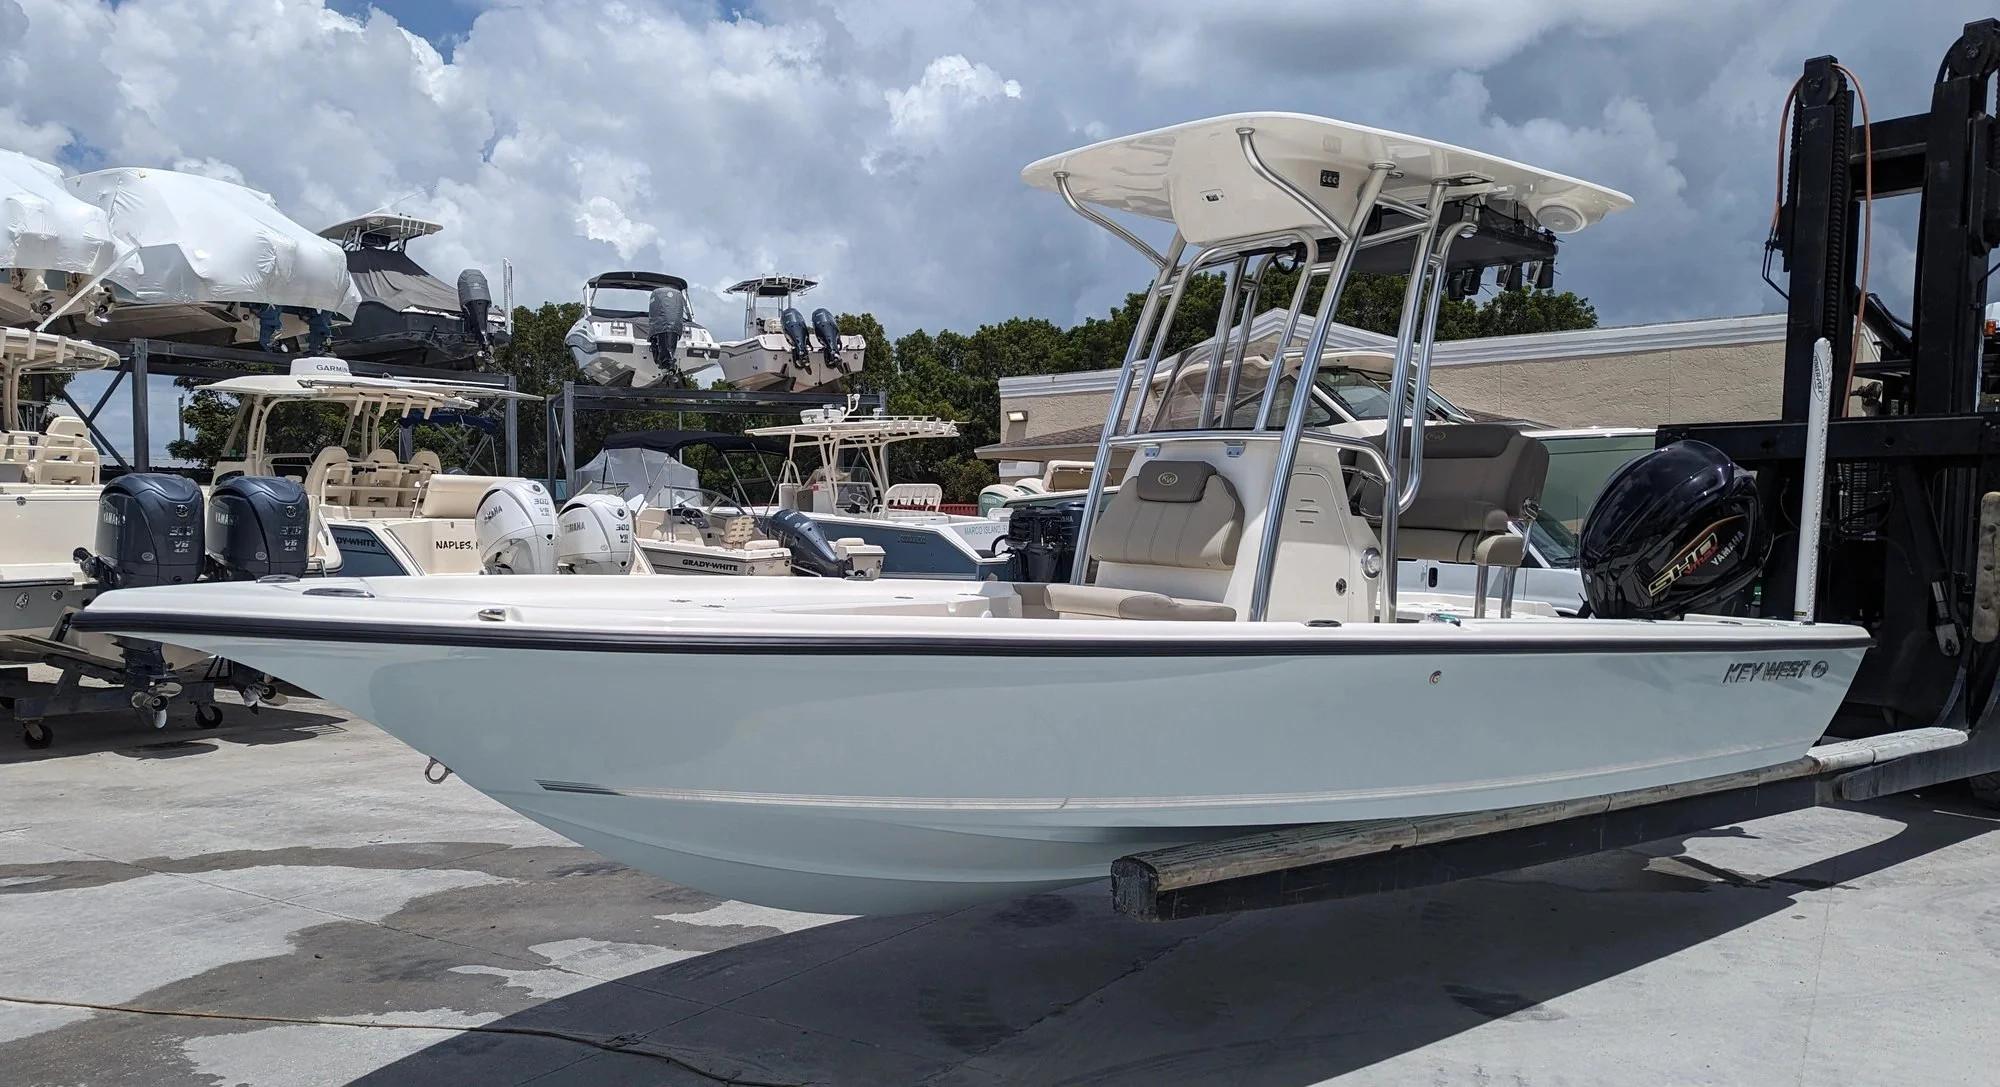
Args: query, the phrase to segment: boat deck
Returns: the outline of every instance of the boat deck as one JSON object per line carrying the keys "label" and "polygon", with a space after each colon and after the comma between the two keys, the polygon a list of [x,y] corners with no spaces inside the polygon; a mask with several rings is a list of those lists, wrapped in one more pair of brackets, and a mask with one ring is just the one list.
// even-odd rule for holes
{"label": "boat deck", "polygon": [[[425,786],[421,755],[319,703],[302,702],[211,734],[173,733],[178,746],[125,747],[162,736],[130,732],[80,752],[75,729],[44,759],[8,748],[0,776],[0,993],[0,1062],[9,1082],[308,1085],[705,1083],[704,1074],[787,1084],[1230,1083],[1245,1085],[1458,1083],[1985,1083],[2000,1056],[1992,917],[2000,912],[2000,822],[1953,794],[1802,812],[1690,837],[1443,887],[1215,919],[1144,925],[1112,915],[1105,883],[947,914],[846,920],[729,903],[627,871],[523,821],[455,781]],[[86,1010],[86,1003],[178,1014]]]}

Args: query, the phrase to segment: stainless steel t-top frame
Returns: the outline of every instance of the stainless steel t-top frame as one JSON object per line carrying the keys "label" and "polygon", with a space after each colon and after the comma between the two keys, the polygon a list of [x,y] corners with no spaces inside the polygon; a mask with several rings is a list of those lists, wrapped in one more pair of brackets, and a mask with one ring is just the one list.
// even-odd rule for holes
{"label": "stainless steel t-top frame", "polygon": [[[1341,446],[1373,464],[1383,477],[1381,606],[1377,621],[1396,621],[1395,548],[1398,516],[1413,503],[1422,478],[1424,404],[1428,403],[1431,348],[1452,244],[1477,230],[1471,218],[1444,226],[1454,190],[1482,188],[1488,179],[1471,176],[1435,180],[1422,204],[1382,195],[1383,184],[1397,176],[1394,163],[1372,163],[1347,221],[1340,221],[1260,158],[1252,126],[1237,129],[1240,150],[1253,173],[1301,207],[1318,227],[1221,239],[1188,255],[1185,239],[1177,231],[1164,254],[1075,197],[1063,172],[1054,174],[1058,190],[1070,208],[1140,251],[1157,267],[1125,356],[1097,449],[1076,543],[1078,556],[1087,556],[1094,522],[1102,504],[1114,447],[1208,437],[1279,442],[1263,532],[1259,533],[1249,621],[1263,621],[1267,614],[1282,515],[1319,363],[1358,250],[1411,238],[1416,238],[1394,353],[1384,451],[1359,438],[1316,432],[1312,439]],[[1140,426],[1172,322],[1189,281],[1206,267],[1229,264],[1229,277],[1195,429],[1163,432],[1164,413],[1156,414],[1151,432]],[[1275,246],[1298,245],[1306,255],[1251,431],[1237,429],[1233,418],[1255,300]],[[1271,414],[1310,286],[1322,274],[1326,279],[1281,431],[1271,431]],[[1367,231],[1377,209],[1393,210],[1414,222]],[[1250,256],[1262,253],[1241,306],[1237,300]],[[1072,577],[1079,584],[1087,582],[1089,562],[1077,561]],[[1330,258],[1322,258],[1321,235],[1335,238]],[[1240,331],[1231,339],[1229,321],[1239,318]],[[1217,380],[1225,359],[1229,376]]]}

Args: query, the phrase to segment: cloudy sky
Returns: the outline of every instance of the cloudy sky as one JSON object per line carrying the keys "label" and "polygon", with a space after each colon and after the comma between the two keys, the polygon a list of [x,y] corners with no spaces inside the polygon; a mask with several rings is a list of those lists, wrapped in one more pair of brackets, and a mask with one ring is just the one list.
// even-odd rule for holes
{"label": "cloudy sky", "polygon": [[[1492,0],[1485,3],[1260,0],[1238,16],[1213,0],[1035,3],[1006,0],[789,0],[736,4],[626,0],[0,0],[0,143],[77,168],[149,164],[214,173],[269,191],[294,218],[313,227],[385,204],[449,224],[415,253],[448,280],[459,267],[515,262],[519,301],[571,298],[589,274],[627,266],[675,271],[708,291],[768,269],[823,278],[818,302],[877,313],[893,334],[1034,313],[1065,322],[1104,309],[1146,275],[1138,259],[1017,179],[1026,161],[1091,140],[1209,114],[1264,108],[1314,112],[1465,143],[1585,177],[1631,192],[1639,207],[1570,243],[1560,283],[1595,299],[1608,323],[1762,311],[1775,301],[1756,273],[1770,202],[1778,107],[1803,58],[1832,51],[1858,71],[1880,116],[1922,109],[1938,59],[1965,20],[1993,13],[1991,3],[1918,0]],[[697,292],[697,311],[727,329],[735,308]],[[1878,268],[1908,258],[1887,231]]]}

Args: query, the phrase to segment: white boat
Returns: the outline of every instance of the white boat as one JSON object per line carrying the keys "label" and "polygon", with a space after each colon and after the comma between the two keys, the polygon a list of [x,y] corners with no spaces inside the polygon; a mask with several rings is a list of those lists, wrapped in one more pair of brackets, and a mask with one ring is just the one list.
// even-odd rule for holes
{"label": "white boat", "polygon": [[[598,454],[577,473],[578,493],[611,495],[630,512],[634,545],[651,573],[783,577],[806,571],[815,575],[870,578],[881,576],[884,551],[853,537],[828,538],[808,521],[767,504],[780,485],[770,463],[784,459],[785,445],[767,438],[705,431],[653,430],[609,434]],[[689,450],[700,450],[729,473],[731,494],[702,487],[702,475],[679,458]],[[757,505],[748,491],[761,484],[766,502]]]}
{"label": "white boat", "polygon": [[[469,412],[492,400],[539,398],[500,387],[434,379],[352,375],[346,361],[332,356],[294,359],[289,373],[237,376],[201,386],[202,390],[236,399],[236,414],[213,471],[218,483],[236,476],[273,476],[300,482],[314,508],[314,567],[353,576],[482,573],[492,560],[474,521],[482,503],[496,488],[512,488],[553,527],[556,509],[542,485],[514,477],[447,473],[437,452],[417,449],[406,462],[390,447],[392,430],[406,414],[427,420],[440,411]],[[274,420],[317,410],[322,423],[341,427],[313,449],[281,450],[270,448]]]}
{"label": "white boat", "polygon": [[887,460],[891,446],[907,441],[958,437],[957,423],[935,417],[858,413],[851,400],[849,407],[805,409],[799,423],[753,428],[748,434],[786,441],[786,461],[778,492],[778,507],[803,511],[831,537],[855,539],[884,551],[882,572],[885,577],[980,580],[1008,577],[1013,562],[997,545],[1006,532],[1006,523],[989,517],[944,512],[942,487],[936,483],[892,482]]}
{"label": "white boat", "polygon": [[0,148],[0,325],[34,325],[69,308],[78,308],[79,294],[92,296],[79,307],[84,314],[97,315],[110,296],[100,279],[118,257],[108,217],[102,209],[78,198],[65,187],[63,171],[52,164]]}
{"label": "white boat", "polygon": [[335,329],[329,350],[340,357],[401,366],[472,369],[490,361],[493,349],[509,337],[508,314],[496,311],[484,273],[470,267],[459,272],[455,288],[438,279],[408,255],[408,243],[441,232],[441,223],[378,210],[322,228],[320,235],[341,247],[360,299],[350,322]]}
{"label": "white boat", "polygon": [[[1398,409],[1377,438],[1304,428],[1306,397],[1274,412],[1280,382],[1225,427],[1214,412],[1244,390],[1207,382],[1190,429],[1149,429],[1142,405],[1181,291],[1194,273],[1293,245],[1335,287],[1313,316],[1292,300],[1308,383],[1355,251],[1405,242],[1413,277],[1394,364],[1392,404],[1422,403],[1429,383],[1428,335],[1469,203],[1567,234],[1629,204],[1621,194],[1549,171],[1424,139],[1309,116],[1229,115],[1097,144],[1030,165],[1024,176],[1098,223],[1115,210],[1172,223],[1177,238],[1161,253],[1117,228],[1159,266],[1099,446],[1088,504],[1097,505],[1114,447],[1134,450],[1118,501],[1086,529],[1076,583],[702,579],[423,578],[198,586],[106,594],[78,619],[91,630],[175,638],[299,682],[448,764],[478,790],[606,856],[713,893],[810,911],[889,912],[953,905],[1091,880],[1122,854],[1270,826],[1477,811],[1655,786],[1783,763],[1805,753],[1839,705],[1869,640],[1860,628],[1702,615],[1568,619],[1399,594],[1383,560],[1471,544],[1484,565],[1512,567],[1546,454],[1516,429],[1475,423],[1406,427]],[[1741,519],[1633,542],[1660,610],[1748,584],[1752,521]]]}
{"label": "white boat", "polygon": [[611,387],[688,386],[707,389],[719,381],[741,390],[809,391],[833,385],[864,367],[865,340],[857,335],[840,335],[833,314],[822,307],[806,317],[792,307],[793,297],[815,288],[816,281],[795,276],[765,275],[735,283],[726,292],[745,296],[744,337],[722,342],[696,320],[686,297],[687,281],[665,273],[632,271],[604,273],[587,282],[582,315],[564,339],[583,377]]}

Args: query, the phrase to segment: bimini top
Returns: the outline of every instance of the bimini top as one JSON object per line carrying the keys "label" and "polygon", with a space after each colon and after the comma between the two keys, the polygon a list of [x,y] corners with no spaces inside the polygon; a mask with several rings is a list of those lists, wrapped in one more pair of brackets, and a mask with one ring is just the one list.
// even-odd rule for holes
{"label": "bimini top", "polygon": [[587,281],[586,287],[592,289],[617,289],[650,290],[662,287],[671,287],[683,291],[687,290],[687,282],[679,277],[664,273],[640,271],[605,272]]}
{"label": "bimini top", "polygon": [[725,454],[739,452],[765,453],[782,456],[787,452],[784,444],[774,440],[746,435],[701,431],[667,430],[649,430],[613,433],[605,439],[602,449],[632,448],[654,450],[674,457],[689,447],[708,447]]}
{"label": "bimini top", "polygon": [[349,372],[344,360],[328,357],[308,357],[293,361],[291,373],[244,375],[207,384],[199,388],[240,396],[274,399],[314,399],[344,401],[392,398],[434,402],[438,406],[472,408],[477,400],[540,400],[537,395],[467,382],[412,378],[359,376]]}
{"label": "bimini top", "polygon": [[724,293],[730,294],[743,293],[753,294],[758,297],[779,297],[805,293],[817,286],[817,281],[808,278],[773,274],[743,280],[727,288]]}
{"label": "bimini top", "polygon": [[[1490,184],[1483,191],[1510,202],[1554,233],[1571,233],[1633,203],[1621,192],[1504,158],[1424,138],[1309,115],[1273,112],[1236,114],[1189,122],[1094,144],[1034,162],[1023,170],[1023,179],[1034,187],[1058,192],[1057,174],[1066,174],[1070,194],[1082,203],[1174,223],[1186,240],[1195,245],[1301,228],[1323,233],[1321,225],[1284,192],[1258,176],[1243,152],[1241,131],[1251,129],[1258,157],[1275,173],[1317,201],[1337,222],[1351,218],[1361,186],[1375,163],[1392,163],[1396,171],[1382,188],[1382,196],[1427,205],[1432,180],[1475,177]],[[1480,189],[1455,187],[1453,197],[1476,194]]]}

